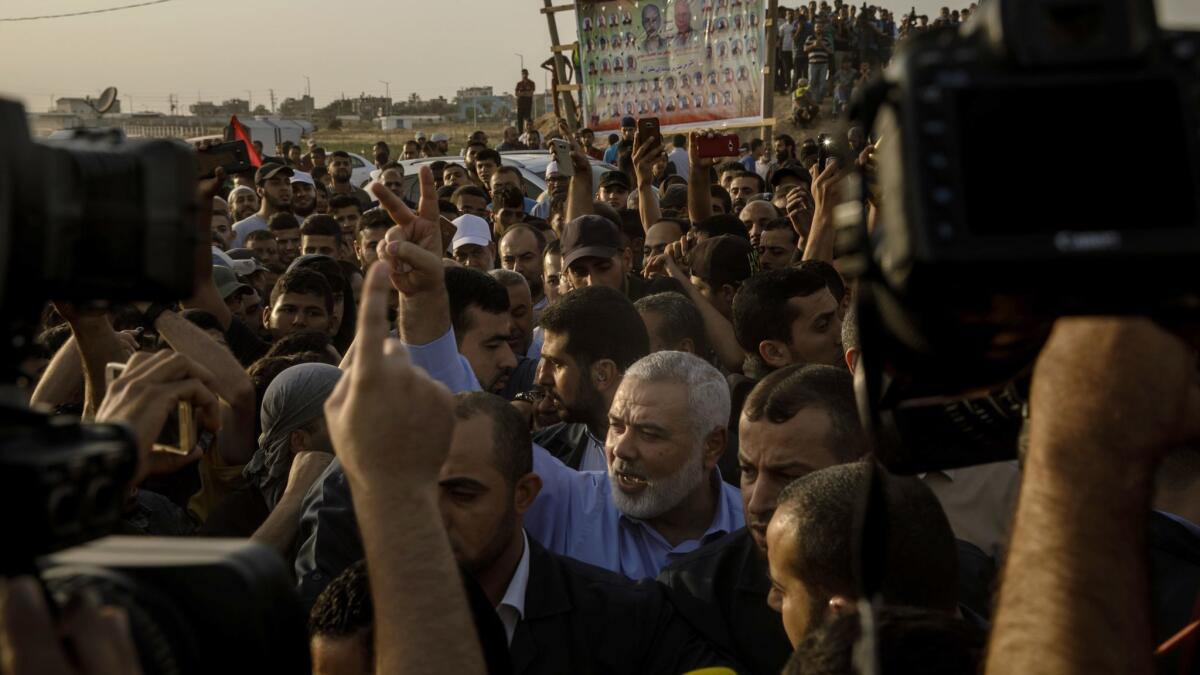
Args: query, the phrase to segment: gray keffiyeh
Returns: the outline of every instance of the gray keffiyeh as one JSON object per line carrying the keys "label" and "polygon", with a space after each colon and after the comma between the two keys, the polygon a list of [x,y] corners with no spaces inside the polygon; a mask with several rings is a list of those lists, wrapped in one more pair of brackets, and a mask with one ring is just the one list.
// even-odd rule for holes
{"label": "gray keffiyeh", "polygon": [[274,379],[265,392],[261,408],[261,434],[258,440],[258,448],[242,474],[261,491],[269,509],[274,509],[283,493],[291,466],[292,456],[290,445],[290,434],[308,425],[323,415],[323,405],[332,392],[341,374],[341,370],[333,366],[320,363],[307,363],[293,366],[283,371]]}

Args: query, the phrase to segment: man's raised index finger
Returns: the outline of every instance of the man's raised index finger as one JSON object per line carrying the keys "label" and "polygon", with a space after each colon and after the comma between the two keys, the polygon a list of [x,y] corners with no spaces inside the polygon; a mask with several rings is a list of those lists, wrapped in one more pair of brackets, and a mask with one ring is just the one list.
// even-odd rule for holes
{"label": "man's raised index finger", "polygon": [[409,227],[416,218],[410,208],[404,203],[402,199],[381,183],[373,181],[368,188],[369,192],[374,196],[381,206],[390,216],[394,223],[402,227]]}
{"label": "man's raised index finger", "polygon": [[391,285],[389,279],[387,265],[376,262],[367,270],[362,289],[362,298],[359,311],[354,362],[352,366],[358,376],[368,375],[377,371],[383,355],[383,345],[388,336],[387,308]]}

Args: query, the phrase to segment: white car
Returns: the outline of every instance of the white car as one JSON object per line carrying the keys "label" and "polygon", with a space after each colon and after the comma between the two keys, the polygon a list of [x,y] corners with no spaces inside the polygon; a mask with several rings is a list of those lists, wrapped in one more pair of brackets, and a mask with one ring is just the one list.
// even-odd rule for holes
{"label": "white car", "polygon": [[[526,197],[536,200],[546,189],[545,170],[553,156],[547,151],[520,151],[500,154],[503,165],[517,167],[522,175],[523,191]],[[437,161],[458,164],[465,167],[465,158],[458,155],[434,158],[424,158],[398,161],[405,169],[403,197],[416,204],[419,199],[419,188],[417,174],[419,167]],[[593,185],[593,193],[598,190],[600,178],[603,173],[617,169],[615,166],[591,158]]]}

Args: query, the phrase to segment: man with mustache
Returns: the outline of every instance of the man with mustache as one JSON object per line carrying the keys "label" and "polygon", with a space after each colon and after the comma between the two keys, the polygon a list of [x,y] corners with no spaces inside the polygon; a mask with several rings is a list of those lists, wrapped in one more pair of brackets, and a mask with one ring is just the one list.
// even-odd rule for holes
{"label": "man with mustache", "polygon": [[538,432],[533,439],[570,467],[579,470],[602,471],[607,469],[603,440],[608,432],[608,412],[626,369],[649,352],[649,339],[639,314],[622,292],[606,286],[589,286],[574,290],[544,311],[539,322],[544,336],[540,362],[535,381],[555,404],[561,423]]}
{"label": "man with mustache", "polygon": [[674,605],[705,638],[735,658],[752,673],[779,673],[792,650],[778,614],[766,602],[772,585],[767,573],[766,532],[782,489],[793,480],[823,468],[856,461],[865,451],[865,442],[858,419],[852,379],[846,368],[817,365],[792,365],[776,371],[764,378],[747,397],[739,422],[738,462],[741,468],[741,494],[746,526],[667,567],[659,576]]}

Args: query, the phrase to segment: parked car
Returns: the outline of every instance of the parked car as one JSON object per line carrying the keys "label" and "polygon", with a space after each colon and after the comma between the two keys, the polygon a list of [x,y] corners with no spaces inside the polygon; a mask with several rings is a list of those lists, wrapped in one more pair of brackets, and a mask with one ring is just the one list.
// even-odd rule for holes
{"label": "parked car", "polygon": [[[504,165],[516,167],[521,172],[524,195],[535,200],[546,190],[545,171],[552,157],[548,151],[520,151],[500,154]],[[405,168],[404,189],[403,196],[415,204],[419,199],[419,188],[417,174],[419,167],[437,161],[464,165],[464,158],[459,156],[448,156],[435,158],[425,158],[398,161]],[[607,171],[616,170],[616,167],[598,160],[590,159],[592,167],[593,193],[598,190],[601,175]]]}

